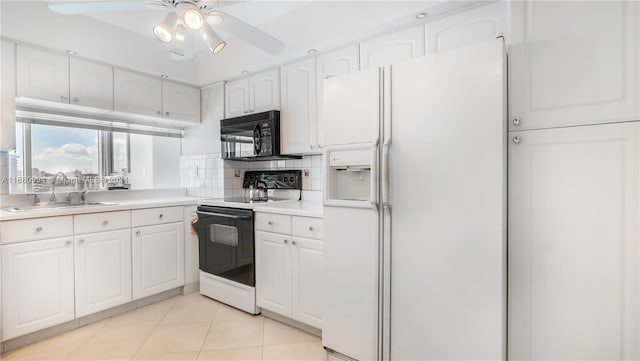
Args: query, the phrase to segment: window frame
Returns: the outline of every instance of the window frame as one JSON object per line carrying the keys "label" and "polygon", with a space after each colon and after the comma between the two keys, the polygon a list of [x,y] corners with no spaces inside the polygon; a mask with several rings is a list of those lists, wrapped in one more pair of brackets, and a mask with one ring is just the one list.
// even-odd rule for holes
{"label": "window frame", "polygon": [[[97,129],[98,135],[98,176],[102,179],[108,176],[125,175],[121,172],[113,172],[113,131],[109,131]],[[22,136],[22,158],[23,175],[25,179],[33,179],[32,155],[32,123],[26,122],[21,122],[16,124]],[[126,169],[127,173],[131,173],[131,156],[130,133],[124,133],[126,136],[127,168]],[[33,193],[33,182],[26,182],[22,190],[23,193]],[[19,192],[14,194],[21,194]]]}

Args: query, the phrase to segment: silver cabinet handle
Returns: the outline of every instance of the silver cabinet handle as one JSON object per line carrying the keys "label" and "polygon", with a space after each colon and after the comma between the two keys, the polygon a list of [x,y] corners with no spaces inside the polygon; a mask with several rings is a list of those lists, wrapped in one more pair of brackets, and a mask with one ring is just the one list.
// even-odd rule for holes
{"label": "silver cabinet handle", "polygon": [[157,112],[158,115],[162,115],[162,113],[159,109]]}
{"label": "silver cabinet handle", "polygon": [[36,233],[39,233],[43,231],[43,228],[41,227],[37,227],[35,230]]}
{"label": "silver cabinet handle", "polygon": [[102,226],[104,227],[108,226],[108,222],[109,224],[108,220],[106,220],[102,222]]}
{"label": "silver cabinet handle", "polygon": [[284,243],[287,244],[288,244],[288,240],[286,239],[284,239]]}
{"label": "silver cabinet handle", "polygon": [[162,214],[161,215],[160,213],[159,218],[161,221],[164,217],[164,215]]}
{"label": "silver cabinet handle", "polygon": [[521,123],[521,119],[518,117],[517,117],[513,119],[512,122],[515,126],[519,126]]}
{"label": "silver cabinet handle", "polygon": [[136,231],[136,233],[135,233],[137,237],[140,237],[141,235],[141,231]]}
{"label": "silver cabinet handle", "polygon": [[515,137],[513,137],[513,143],[516,144],[520,144],[521,142],[521,138],[517,136]]}
{"label": "silver cabinet handle", "polygon": [[78,103],[79,102],[79,98],[78,97],[74,97],[73,100],[73,102]]}
{"label": "silver cabinet handle", "polygon": [[165,112],[165,116],[169,116],[171,114],[169,112]]}
{"label": "silver cabinet handle", "polygon": [[314,149],[314,146],[312,145],[310,145],[310,149]]}
{"label": "silver cabinet handle", "polygon": [[67,97],[63,95],[63,96],[60,97],[61,100],[66,101],[67,99]]}
{"label": "silver cabinet handle", "polygon": [[78,242],[80,244],[82,244],[86,241],[84,239],[80,239]]}
{"label": "silver cabinet handle", "polygon": [[292,245],[294,245],[294,246],[298,243],[295,241],[296,240],[292,241]]}
{"label": "silver cabinet handle", "polygon": [[314,229],[311,225],[310,227],[309,225],[308,230],[312,232]]}
{"label": "silver cabinet handle", "polygon": [[71,245],[71,241],[66,241],[65,243],[65,247],[67,247]]}
{"label": "silver cabinet handle", "polygon": [[272,221],[268,221],[267,224],[271,226],[272,224],[273,226],[273,222]]}

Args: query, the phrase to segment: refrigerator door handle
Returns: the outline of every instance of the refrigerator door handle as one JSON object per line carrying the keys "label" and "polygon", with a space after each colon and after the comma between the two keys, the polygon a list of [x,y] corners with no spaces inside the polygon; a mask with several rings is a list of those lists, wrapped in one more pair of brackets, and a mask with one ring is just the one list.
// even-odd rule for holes
{"label": "refrigerator door handle", "polygon": [[382,206],[385,208],[390,208],[389,195],[389,175],[390,177],[389,170],[389,144],[384,144],[382,147],[382,172],[381,176],[382,180],[382,191],[381,189],[382,197]]}
{"label": "refrigerator door handle", "polygon": [[377,210],[379,201],[378,196],[378,183],[377,179],[378,175],[378,168],[377,164],[378,160],[379,140],[376,141],[371,148],[371,173],[370,196],[371,206]]}

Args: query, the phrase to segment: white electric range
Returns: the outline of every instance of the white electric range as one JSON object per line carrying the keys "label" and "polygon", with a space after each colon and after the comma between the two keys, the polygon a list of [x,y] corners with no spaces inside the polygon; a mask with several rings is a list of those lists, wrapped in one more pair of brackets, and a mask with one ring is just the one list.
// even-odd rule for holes
{"label": "white electric range", "polygon": [[198,207],[198,221],[193,225],[198,233],[199,245],[200,293],[204,295],[252,314],[258,314],[261,310],[256,306],[255,289],[255,255],[253,206],[270,202],[288,202],[301,200],[301,170],[281,170],[274,171],[245,172],[243,188],[264,188],[272,198],[261,200],[252,200],[247,197],[203,200]]}

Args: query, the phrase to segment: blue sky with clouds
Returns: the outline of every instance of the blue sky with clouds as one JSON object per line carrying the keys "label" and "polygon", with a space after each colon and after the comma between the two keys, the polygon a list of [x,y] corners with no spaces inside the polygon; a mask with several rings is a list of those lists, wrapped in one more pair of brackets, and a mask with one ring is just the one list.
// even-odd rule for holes
{"label": "blue sky with clouds", "polygon": [[32,167],[52,173],[63,172],[69,172],[77,169],[84,173],[98,173],[98,131],[92,130],[41,125],[32,125]]}

